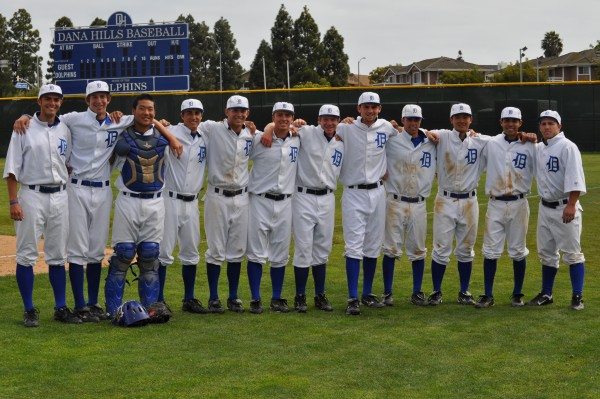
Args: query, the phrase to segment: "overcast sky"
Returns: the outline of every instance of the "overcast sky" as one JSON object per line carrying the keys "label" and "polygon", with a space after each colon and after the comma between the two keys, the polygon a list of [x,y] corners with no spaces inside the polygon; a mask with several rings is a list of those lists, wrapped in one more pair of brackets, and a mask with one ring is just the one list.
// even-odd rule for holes
{"label": "overcast sky", "polygon": [[307,0],[303,1],[269,0],[238,1],[222,0],[121,1],[111,0],[91,1],[53,0],[46,2],[39,0],[12,1],[4,0],[0,4],[0,13],[9,20],[18,8],[26,8],[31,15],[33,27],[39,30],[42,39],[41,52],[46,58],[52,38],[51,29],[58,18],[68,16],[76,26],[88,26],[95,17],[106,19],[115,11],[124,11],[132,17],[134,23],[147,23],[151,18],[157,21],[173,21],[181,14],[190,14],[198,21],[205,21],[211,29],[221,16],[229,21],[241,55],[240,62],[245,69],[249,68],[261,40],[270,41],[270,31],[281,3],[295,20],[305,4],[318,25],[322,36],[333,24],[345,39],[345,50],[348,55],[351,72],[356,73],[358,60],[366,56],[360,65],[362,75],[378,66],[400,63],[406,65],[419,60],[441,56],[456,57],[460,48],[466,61],[482,64],[496,64],[500,62],[514,62],[518,57],[518,49],[527,45],[526,57],[535,58],[543,54],[540,45],[545,32],[555,30],[563,40],[564,53],[583,50],[600,38],[597,19],[600,14],[600,1],[596,0],[501,0],[497,1],[453,0],[408,1],[404,0]]}

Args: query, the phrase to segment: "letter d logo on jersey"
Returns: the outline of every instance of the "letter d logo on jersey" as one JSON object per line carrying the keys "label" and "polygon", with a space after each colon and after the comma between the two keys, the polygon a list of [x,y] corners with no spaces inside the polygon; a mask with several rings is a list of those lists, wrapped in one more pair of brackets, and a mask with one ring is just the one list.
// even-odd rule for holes
{"label": "letter d logo on jersey", "polygon": [[341,165],[342,157],[342,153],[338,150],[336,149],[333,154],[331,158],[332,161],[332,165],[338,167]]}
{"label": "letter d logo on jersey", "polygon": [[295,163],[297,158],[298,152],[298,147],[296,147],[292,146],[291,148],[290,146],[290,151],[289,155],[291,159],[290,161],[291,163]]}
{"label": "letter d logo on jersey", "polygon": [[377,132],[377,136],[375,140],[376,143],[378,148],[383,148],[387,140],[386,134],[384,133]]}
{"label": "letter d logo on jersey", "polygon": [[116,141],[118,134],[118,132],[114,130],[109,130],[111,131],[107,131],[107,137],[105,140],[105,141],[107,144],[107,148],[109,148],[113,146]]}
{"label": "letter d logo on jersey", "polygon": [[548,162],[546,164],[548,173],[549,172],[553,172],[555,173],[559,171],[559,162],[558,158],[553,156],[549,156]]}
{"label": "letter d logo on jersey", "polygon": [[64,156],[67,148],[67,142],[66,140],[61,138],[59,141],[58,149],[61,156]]}
{"label": "letter d logo on jersey", "polygon": [[477,149],[468,149],[467,155],[466,155],[465,159],[467,160],[467,164],[474,164],[477,160]]}

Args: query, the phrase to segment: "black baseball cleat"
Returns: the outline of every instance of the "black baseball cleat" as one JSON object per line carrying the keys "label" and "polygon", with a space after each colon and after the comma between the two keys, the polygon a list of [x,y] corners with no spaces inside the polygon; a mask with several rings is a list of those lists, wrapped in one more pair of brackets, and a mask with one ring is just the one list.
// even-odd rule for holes
{"label": "black baseball cleat", "polygon": [[230,311],[238,313],[243,313],[244,309],[242,301],[238,298],[230,299],[228,297],[227,303],[227,307]]}
{"label": "black baseball cleat", "polygon": [[54,316],[54,320],[64,323],[69,324],[81,324],[82,320],[75,314],[74,314],[72,310],[65,306],[55,309]]}
{"label": "black baseball cleat", "polygon": [[211,313],[216,313],[221,314],[225,312],[225,310],[222,305],[220,300],[218,298],[213,300],[209,300],[208,305],[208,312]]}
{"label": "black baseball cleat", "polygon": [[495,302],[493,296],[481,295],[475,303],[474,306],[477,308],[488,308],[494,306]]}
{"label": "black baseball cleat", "polygon": [[296,295],[294,299],[294,309],[299,313],[306,313],[308,308],[306,300],[306,295],[304,294],[300,294],[302,295]]}
{"label": "black baseball cleat", "polygon": [[285,313],[289,312],[288,303],[287,305],[287,300],[282,298],[278,298],[276,299],[272,299],[270,305],[270,310],[276,312]]}
{"label": "black baseball cleat", "polygon": [[469,291],[465,291],[463,292],[459,292],[458,295],[457,301],[459,304],[466,305],[474,305],[475,301],[472,295]]}
{"label": "black baseball cleat", "polygon": [[103,320],[109,320],[111,319],[110,314],[107,313],[102,307],[97,304],[93,305],[88,305],[88,307],[91,313],[92,314],[97,317],[102,321]]}
{"label": "black baseball cleat", "polygon": [[369,307],[374,308],[382,308],[386,306],[383,302],[381,302],[377,296],[371,293],[372,294],[362,295],[361,299],[361,303]]}
{"label": "black baseball cleat", "polygon": [[541,306],[548,305],[553,303],[553,299],[552,295],[545,294],[541,292],[528,302],[527,303],[528,306]]}
{"label": "black baseball cleat", "polygon": [[39,311],[36,307],[26,311],[24,313],[23,323],[25,327],[38,327],[39,325]]}
{"label": "black baseball cleat", "polygon": [[584,309],[584,303],[581,294],[573,294],[570,307],[571,307],[571,309],[579,311]]}
{"label": "black baseball cleat", "polygon": [[314,299],[315,307],[321,310],[326,311],[333,311],[333,308],[330,302],[324,293],[321,293],[314,297]]}
{"label": "black baseball cleat", "polygon": [[360,304],[358,299],[354,298],[350,298],[347,305],[346,312],[347,315],[360,315]]}
{"label": "black baseball cleat", "polygon": [[89,307],[85,306],[81,308],[75,308],[74,310],[74,314],[79,317],[82,321],[83,322],[99,322],[100,318],[92,313]]}
{"label": "black baseball cleat", "polygon": [[184,299],[182,302],[182,311],[191,313],[200,314],[204,314],[208,313],[208,311],[198,299],[194,298],[186,300]]}
{"label": "black baseball cleat", "polygon": [[440,291],[433,291],[429,296],[427,300],[428,301],[428,305],[432,306],[436,306],[442,303],[442,292]]}
{"label": "black baseball cleat", "polygon": [[384,305],[385,306],[394,306],[394,298],[392,294],[392,293],[385,294],[385,292],[382,296],[382,302]]}
{"label": "black baseball cleat", "polygon": [[525,304],[522,298],[524,297],[524,294],[512,294],[510,300],[511,298],[511,306],[514,307],[523,307]]}
{"label": "black baseball cleat", "polygon": [[259,299],[257,300],[251,300],[250,303],[250,310],[249,308],[250,313],[256,314],[260,314],[263,313],[263,309],[261,300]]}
{"label": "black baseball cleat", "polygon": [[419,292],[411,294],[410,302],[415,305],[420,306],[426,306],[430,304],[422,291]]}

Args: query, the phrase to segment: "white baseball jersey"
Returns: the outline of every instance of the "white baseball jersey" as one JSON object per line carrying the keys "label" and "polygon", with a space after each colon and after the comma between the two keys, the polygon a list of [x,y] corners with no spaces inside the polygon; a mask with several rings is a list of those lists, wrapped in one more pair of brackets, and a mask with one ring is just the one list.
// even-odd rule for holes
{"label": "white baseball jersey", "polygon": [[[386,170],[386,158],[385,147],[389,138],[399,134],[388,121],[381,119],[377,120],[370,126],[364,125],[360,117],[351,124],[338,124],[337,133],[342,139],[344,143],[344,160],[340,174],[340,179],[345,186],[342,199],[342,216],[345,245],[345,256],[355,259],[361,259],[365,256],[375,258],[379,256],[384,235],[385,219],[385,189],[379,183]],[[355,186],[364,184],[376,184],[377,187],[370,189],[360,189]]]}
{"label": "white baseball jersey", "polygon": [[[386,146],[387,168],[388,175],[385,185],[387,191],[385,233],[383,252],[390,257],[399,257],[402,251],[404,245],[410,261],[424,259],[426,254],[425,239],[427,227],[427,218],[425,200],[430,194],[433,180],[436,170],[436,146],[427,139],[423,131],[419,134],[422,141],[415,144],[409,134],[404,132],[390,139]],[[407,198],[418,199],[418,202],[407,202]],[[403,202],[402,197],[406,197]]]}
{"label": "white baseball jersey", "polygon": [[568,265],[584,262],[585,258],[581,250],[580,239],[582,227],[582,208],[578,200],[576,207],[575,218],[569,223],[564,223],[562,219],[565,205],[562,201],[568,199],[570,191],[579,191],[581,196],[586,193],[586,185],[580,152],[576,145],[565,137],[562,131],[546,143],[537,143],[536,148],[536,176],[538,192],[543,200],[551,202],[559,201],[558,207],[552,208],[545,206],[540,202],[538,215],[537,234],[537,242],[538,254],[543,265],[559,268],[559,250],[563,252],[563,261]]}
{"label": "white baseball jersey", "polygon": [[133,122],[133,116],[123,116],[119,123],[114,123],[108,115],[101,122],[96,119],[97,115],[88,108],[85,112],[72,112],[60,116],[61,121],[70,128],[72,139],[72,149],[68,162],[72,172],[68,185],[69,211],[69,237],[67,245],[67,257],[69,262],[77,264],[96,263],[102,261],[108,238],[110,214],[112,203],[112,189],[105,183],[110,181],[110,167],[109,160],[119,133]]}
{"label": "white baseball jersey", "polygon": [[501,133],[491,138],[483,151],[483,156],[487,172],[486,176],[485,191],[490,198],[486,214],[486,226],[482,251],[485,258],[490,259],[498,259],[502,254],[505,240],[508,244],[508,255],[515,260],[520,260],[527,256],[529,252],[526,246],[526,240],[529,218],[529,205],[526,198],[508,201],[494,198],[501,197],[525,195],[529,193],[535,169],[535,145],[531,143],[523,143],[519,140],[508,142],[505,134]]}
{"label": "white baseball jersey", "polygon": [[248,212],[249,200],[247,188],[249,178],[248,163],[254,139],[248,129],[243,128],[239,134],[235,133],[229,126],[226,119],[220,122],[206,121],[201,123],[200,128],[204,135],[207,147],[207,174],[208,186],[204,206],[204,219],[207,248],[205,256],[207,263],[219,265],[224,261],[241,262],[246,253],[248,225]]}
{"label": "white baseball jersey", "polygon": [[[22,221],[14,221],[17,237],[17,263],[26,266],[33,266],[38,258],[37,243],[43,234],[45,238],[44,249],[45,262],[49,265],[63,265],[66,260],[66,244],[68,232],[68,219],[67,192],[63,189],[68,177],[66,162],[70,140],[70,133],[67,127],[57,119],[53,125],[38,120],[37,113],[31,120],[25,135],[12,133],[6,158],[3,177],[7,178],[11,173],[20,184],[18,196],[19,203],[23,211],[24,217]],[[60,190],[54,193],[41,193],[40,185]]]}
{"label": "white baseball jersey", "polygon": [[[295,247],[293,264],[297,267],[306,267],[317,265],[326,264],[331,251],[334,227],[335,205],[335,198],[334,193],[343,160],[343,143],[333,138],[328,141],[323,130],[320,126],[303,126],[298,133],[301,143],[300,151],[298,157],[298,167],[296,181],[298,188],[293,197],[292,202],[293,215],[292,220]],[[308,194],[307,189],[318,190],[326,190],[324,195],[322,191],[318,195],[313,192]]]}
{"label": "white baseball jersey", "polygon": [[203,184],[207,153],[206,145],[203,137],[197,132],[192,133],[182,122],[169,128],[170,132],[179,140],[183,147],[183,151],[179,159],[168,151],[165,152],[164,204],[165,208],[165,219],[163,237],[160,247],[159,262],[164,265],[171,265],[174,259],[172,255],[175,245],[179,243],[179,259],[183,265],[196,265],[199,260],[198,248],[200,241],[200,232],[199,211],[197,198]]}
{"label": "white baseball jersey", "polygon": [[[248,260],[263,264],[269,259],[272,267],[283,267],[288,263],[292,220],[291,201],[290,195],[296,190],[295,179],[297,168],[297,159],[300,146],[300,141],[298,137],[292,137],[290,133],[284,140],[275,137],[270,148],[264,147],[260,141],[263,133],[259,132],[255,135],[251,157],[253,165],[250,175],[249,190],[251,194],[250,199],[249,229],[248,236]],[[284,195],[283,199],[277,200],[268,198],[264,195]]]}

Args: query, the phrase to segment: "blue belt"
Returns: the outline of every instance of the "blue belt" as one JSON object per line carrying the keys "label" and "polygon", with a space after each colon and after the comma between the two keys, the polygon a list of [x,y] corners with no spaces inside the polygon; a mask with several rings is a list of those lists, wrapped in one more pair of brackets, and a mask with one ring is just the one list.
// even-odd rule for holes
{"label": "blue belt", "polygon": [[184,195],[172,192],[173,191],[169,191],[169,197],[174,198],[181,200],[185,202],[190,202],[194,201],[197,197],[197,195]]}
{"label": "blue belt", "polygon": [[29,185],[28,188],[31,190],[37,191],[41,193],[52,194],[66,189],[66,184],[62,184],[64,185],[54,186],[33,185]]}
{"label": "blue belt", "polygon": [[398,199],[403,202],[412,203],[419,203],[424,201],[425,199],[424,197],[420,196],[416,197],[412,197],[400,196],[396,194],[393,194],[393,198],[396,200],[398,200]]}
{"label": "blue belt", "polygon": [[476,191],[472,190],[471,192],[465,193],[455,193],[443,190],[443,194],[444,196],[457,199],[464,199],[477,196],[476,195]]}
{"label": "blue belt", "polygon": [[542,198],[541,201],[542,205],[549,208],[556,209],[558,206],[567,204],[568,203],[568,199],[564,199],[556,201],[550,202],[552,201],[547,201]]}
{"label": "blue belt", "polygon": [[110,184],[109,180],[103,181],[98,181],[82,180],[78,180],[72,177],[71,182],[71,183],[75,184],[79,184],[82,186],[92,187],[97,188],[101,188],[105,186],[109,186]]}
{"label": "blue belt", "polygon": [[519,195],[515,195],[495,196],[491,196],[491,198],[495,200],[506,201],[515,201],[524,198],[524,194],[517,194]]}
{"label": "blue belt", "polygon": [[276,201],[280,201],[288,198],[291,197],[291,194],[277,194],[265,193],[261,193],[263,194],[258,194],[256,195],[262,196],[268,199],[270,199]]}
{"label": "blue belt", "polygon": [[124,196],[128,196],[133,198],[148,199],[158,198],[161,197],[162,192],[152,193],[138,193],[122,192]]}

